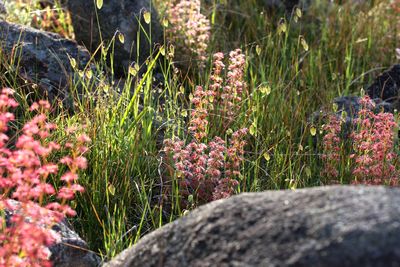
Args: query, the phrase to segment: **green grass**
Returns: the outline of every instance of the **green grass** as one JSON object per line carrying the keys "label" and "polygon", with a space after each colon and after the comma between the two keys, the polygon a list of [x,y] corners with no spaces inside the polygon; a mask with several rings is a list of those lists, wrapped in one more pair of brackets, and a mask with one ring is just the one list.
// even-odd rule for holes
{"label": "green grass", "polygon": [[[243,100],[242,109],[233,127],[237,129],[246,127],[251,129],[246,148],[246,159],[242,169],[243,178],[239,191],[257,191],[307,187],[323,185],[325,181],[320,175],[322,168],[320,144],[315,145],[309,129],[316,126],[317,134],[321,138],[320,125],[310,125],[309,116],[321,107],[331,108],[331,102],[334,97],[341,95],[359,94],[362,87],[369,83],[377,73],[395,62],[396,33],[395,15],[386,10],[390,1],[373,1],[353,6],[349,4],[339,5],[325,1],[315,1],[299,18],[294,14],[271,14],[261,8],[255,0],[234,1],[230,7],[216,0],[204,7],[204,11],[212,20],[213,27],[210,54],[219,51],[226,53],[235,48],[242,48],[247,57],[246,74],[250,92],[249,98]],[[63,111],[53,115],[59,129],[54,136],[61,142],[67,138],[62,130],[69,125],[76,124],[86,125],[85,130],[93,141],[88,155],[89,169],[80,175],[80,182],[87,191],[73,202],[79,215],[71,220],[79,233],[89,244],[91,249],[108,259],[139,240],[141,236],[183,215],[184,211],[176,205],[178,197],[176,187],[166,196],[162,177],[164,164],[159,153],[162,133],[167,137],[178,136],[182,139],[190,138],[187,128],[188,115],[191,111],[189,96],[196,85],[207,85],[211,67],[201,73],[192,73],[183,78],[174,72],[170,62],[153,53],[147,64],[147,71],[140,81],[131,76],[124,81],[111,81],[100,75],[98,86],[80,81],[87,93],[75,103],[76,111],[73,115]],[[30,86],[19,79],[16,68],[18,60],[10,63],[0,58],[1,65],[0,84],[16,89],[23,103]],[[156,68],[162,72],[166,83],[162,87],[155,89],[151,85]],[[25,16],[18,17],[16,7],[9,16],[14,20],[21,17],[21,23],[29,23],[29,15],[36,6],[27,6]],[[96,61],[97,68],[102,69],[108,63]],[[20,120],[25,121],[29,115],[21,112]],[[220,136],[227,139],[230,134],[219,131]],[[162,201],[165,197],[171,201]]]}

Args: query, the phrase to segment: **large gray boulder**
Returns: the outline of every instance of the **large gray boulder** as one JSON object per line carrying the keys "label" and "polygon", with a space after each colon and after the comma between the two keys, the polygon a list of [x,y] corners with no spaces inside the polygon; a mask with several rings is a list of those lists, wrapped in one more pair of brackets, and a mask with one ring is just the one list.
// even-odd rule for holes
{"label": "large gray boulder", "polygon": [[[153,8],[149,8],[151,0],[114,0],[104,1],[104,4],[100,10],[96,9],[95,5],[93,0],[81,1],[83,0],[68,0],[67,7],[71,14],[76,40],[80,43],[84,44],[89,50],[93,52],[101,45],[102,41],[109,41],[119,32],[123,34],[125,39],[123,44],[116,39],[114,50],[114,67],[115,71],[118,76],[124,76],[129,66],[133,62],[142,63],[148,58],[151,46],[162,41],[162,30],[158,22],[157,15]],[[143,31],[150,35],[149,25],[145,23],[143,16],[144,12],[152,10],[151,23],[151,43],[147,39]],[[137,42],[138,32],[140,35],[140,43]],[[139,49],[139,54],[136,53]],[[101,30],[99,32],[99,25]]]}
{"label": "large gray boulder", "polygon": [[330,187],[304,189],[293,191],[272,191],[243,194],[208,204],[199,208],[188,215],[153,232],[146,236],[137,244],[123,252],[105,266],[110,267],[135,266],[289,266],[383,266],[400,266],[400,189],[396,188],[374,187],[334,186]]}
{"label": "large gray boulder", "polygon": [[90,60],[90,54],[84,47],[78,46],[76,42],[63,38],[57,34],[41,31],[33,28],[15,24],[0,20],[0,51],[5,62],[15,62],[9,68],[19,72],[24,79],[38,85],[38,93],[48,96],[51,101],[58,97],[62,98],[63,100],[67,99],[70,91],[70,85],[76,74],[71,64],[71,59],[75,59],[77,69],[83,70]]}

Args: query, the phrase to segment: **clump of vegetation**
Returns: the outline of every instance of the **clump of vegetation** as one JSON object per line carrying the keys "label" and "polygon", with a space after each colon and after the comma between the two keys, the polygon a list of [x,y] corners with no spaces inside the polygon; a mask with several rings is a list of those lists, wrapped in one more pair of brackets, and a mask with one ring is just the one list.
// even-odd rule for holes
{"label": "clump of vegetation", "polygon": [[[0,145],[0,205],[3,215],[0,219],[0,266],[50,266],[50,252],[48,247],[56,242],[59,234],[51,230],[54,225],[62,221],[65,216],[75,216],[76,212],[66,203],[72,200],[77,192],[83,192],[84,188],[77,183],[78,171],[87,168],[86,158],[82,156],[88,149],[85,145],[90,141],[86,135],[78,135],[76,139],[72,138],[64,145],[64,149],[70,151],[70,155],[63,156],[57,163],[49,160],[50,154],[61,149],[61,145],[49,140],[56,125],[48,122],[46,113],[50,110],[50,104],[46,101],[40,101],[32,105],[29,112],[39,112],[23,126],[22,133],[15,141],[15,149],[8,149],[11,140],[7,133],[9,129],[8,125],[15,119],[14,114],[9,112],[9,108],[14,108],[18,105],[12,97],[13,91],[9,89],[2,89],[0,96],[0,134],[1,138]],[[59,179],[64,183],[56,189],[50,178],[65,169],[65,173]],[[74,131],[68,129],[69,135],[74,135]],[[6,223],[6,214],[11,213]]]}
{"label": "clump of vegetation", "polygon": [[166,29],[166,35],[168,40],[175,46],[176,50],[175,58],[176,62],[179,66],[187,67],[190,66],[192,61],[194,61],[194,67],[199,68],[204,68],[208,57],[207,50],[210,39],[210,22],[208,18],[201,13],[201,0],[175,0],[173,1],[162,1],[158,3],[158,6],[162,7],[164,11],[164,16],[163,23]]}
{"label": "clump of vegetation", "polygon": [[247,84],[244,79],[246,59],[239,48],[230,52],[228,71],[224,80],[224,72],[225,66],[223,62],[224,56],[222,52],[214,54],[213,72],[210,77],[211,83],[205,90],[202,86],[197,86],[191,101],[193,108],[188,125],[188,129],[193,136],[193,140],[186,144],[178,138],[164,140],[164,150],[173,163],[169,165],[171,169],[169,176],[178,180],[177,184],[181,202],[180,208],[190,208],[215,200],[231,196],[236,190],[241,179],[241,168],[244,158],[244,147],[246,143],[244,140],[248,132],[247,128],[240,129],[234,132],[227,143],[219,136],[214,136],[217,132],[225,136],[227,130],[233,131],[231,126],[240,109],[240,102],[246,94]]}
{"label": "clump of vegetation", "polygon": [[[360,100],[362,108],[358,113],[354,123],[353,129],[349,136],[345,136],[342,132],[342,120],[335,115],[331,115],[328,124],[324,125],[324,129],[327,133],[324,135],[323,140],[324,153],[322,157],[325,164],[325,169],[323,175],[337,183],[365,184],[378,185],[397,185],[399,173],[395,165],[397,160],[398,155],[395,151],[395,129],[398,127],[393,114],[385,112],[380,112],[376,114],[373,111],[375,104],[367,95]],[[345,180],[342,178],[349,177]]]}
{"label": "clump of vegetation", "polygon": [[[112,56],[113,40],[98,50],[102,57],[91,62],[97,70],[92,72],[76,69],[78,79],[71,83],[71,95],[74,99],[74,114],[61,107],[50,116],[57,127],[51,130],[53,143],[65,144],[72,134],[64,130],[83,123],[92,142],[86,155],[88,168],[80,174],[79,182],[85,189],[71,204],[77,214],[72,221],[76,230],[88,242],[91,249],[108,259],[135,243],[145,234],[184,215],[186,210],[216,199],[227,197],[235,193],[283,189],[295,189],[332,183],[397,184],[399,165],[397,143],[394,132],[397,128],[398,116],[382,113],[375,114],[364,108],[357,125],[347,142],[341,138],[341,118],[333,117],[323,125],[310,124],[310,115],[323,106],[330,106],[333,98],[342,95],[356,95],[382,70],[396,62],[395,50],[398,46],[398,10],[389,0],[337,3],[330,1],[314,1],[303,11],[297,7],[292,12],[266,11],[257,0],[237,1],[169,1],[159,19],[165,30],[166,42],[148,58],[142,69],[136,65],[132,67],[124,80],[106,77],[103,70]],[[10,1],[8,18],[18,22],[52,30],[72,36],[71,26],[66,12],[56,1],[49,14],[35,1]],[[19,105],[15,121],[6,124],[17,129],[33,116],[28,111],[37,85],[26,82],[19,72],[18,57],[11,62],[0,52],[0,86],[13,88]],[[186,73],[184,77],[177,72],[174,61],[188,61],[203,71]],[[46,162],[58,162],[57,157],[71,152],[69,145],[60,147]],[[56,190],[61,186],[54,169],[47,183]],[[63,163],[76,174],[69,158]],[[45,197],[42,203],[49,203],[55,197]],[[15,151],[12,138],[9,143],[11,152]],[[5,228],[1,228],[1,235],[10,235]],[[12,191],[1,191],[6,199]],[[155,84],[156,78],[163,83]],[[8,254],[1,259],[12,257]]]}

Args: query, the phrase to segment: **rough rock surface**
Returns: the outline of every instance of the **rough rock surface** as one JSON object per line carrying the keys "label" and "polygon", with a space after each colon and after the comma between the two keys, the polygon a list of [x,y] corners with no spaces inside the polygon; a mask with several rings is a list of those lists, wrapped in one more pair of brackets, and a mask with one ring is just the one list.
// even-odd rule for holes
{"label": "rough rock surface", "polygon": [[373,84],[368,87],[366,91],[371,98],[380,98],[385,101],[391,103],[398,109],[400,106],[400,64],[396,64],[389,69],[384,72],[376,78]]}
{"label": "rough rock surface", "polygon": [[[337,111],[334,113],[338,118],[342,118],[345,113],[344,119],[346,127],[347,128],[351,129],[352,125],[353,125],[354,119],[358,117],[358,114],[361,109],[361,105],[360,103],[361,97],[355,96],[341,96],[343,97],[338,97],[333,100],[333,103],[337,105]],[[394,108],[392,104],[383,100],[379,98],[375,98],[371,100],[375,103],[374,112],[382,112],[380,111],[389,112],[393,112]],[[328,112],[321,110],[319,112],[315,112],[311,117],[311,122],[315,125],[319,120],[326,121],[328,115],[332,114],[332,112]]]}
{"label": "rough rock surface", "polygon": [[358,266],[362,267],[399,266],[400,254],[400,189],[380,187],[332,186],[328,187],[305,189],[294,191],[272,191],[244,194],[224,200],[217,201],[201,207],[186,216],[147,235],[139,243],[123,252],[105,266],[109,267],[136,266],[285,266]]}
{"label": "rough rock surface", "polygon": [[54,245],[50,248],[52,254],[51,259],[53,266],[58,267],[95,267],[100,266],[101,259],[97,255],[92,252],[88,250],[88,246],[86,242],[79,237],[79,235],[70,228],[69,224],[65,222],[60,223],[52,228],[61,235],[61,242]]}
{"label": "rough rock surface", "polygon": [[19,25],[0,20],[0,52],[7,58],[9,62],[13,61],[18,62],[20,74],[30,82],[36,83],[39,87],[41,94],[45,94],[52,100],[59,95],[63,99],[67,98],[69,90],[69,81],[74,77],[74,72],[70,62],[70,58],[74,58],[77,63],[77,68],[82,69],[87,65],[90,59],[90,55],[85,48],[78,46],[76,42],[62,38],[58,34],[50,33]]}
{"label": "rough rock surface", "polygon": [[[143,18],[143,14],[145,10],[150,11],[150,0],[114,0],[104,1],[104,6],[97,11],[93,1],[69,0],[67,6],[71,14],[77,42],[82,43],[93,53],[101,44],[102,40],[108,41],[112,39],[118,31],[122,33],[125,39],[123,44],[116,39],[114,54],[114,67],[117,75],[123,76],[126,72],[130,64],[134,61],[138,61],[142,63],[149,57],[150,45],[142,30],[140,30],[140,23],[147,33],[149,33],[149,25],[146,24]],[[162,41],[162,30],[159,24],[156,12],[153,10],[152,15],[151,32],[152,44]],[[138,31],[140,33],[140,42],[138,47],[137,40]],[[101,33],[101,38],[99,32],[98,25],[100,25]],[[139,48],[140,54],[136,55]]]}
{"label": "rough rock surface", "polygon": [[[78,234],[72,230],[70,225],[65,221],[53,226],[53,230],[60,234],[61,238],[60,242],[53,245],[50,249],[52,254],[50,258],[54,267],[95,267],[100,266],[100,259],[97,255],[92,252],[88,251],[88,246],[86,242],[80,238]],[[9,222],[13,212],[6,210],[5,212],[6,222],[9,227]],[[14,201],[15,205],[19,202]]]}

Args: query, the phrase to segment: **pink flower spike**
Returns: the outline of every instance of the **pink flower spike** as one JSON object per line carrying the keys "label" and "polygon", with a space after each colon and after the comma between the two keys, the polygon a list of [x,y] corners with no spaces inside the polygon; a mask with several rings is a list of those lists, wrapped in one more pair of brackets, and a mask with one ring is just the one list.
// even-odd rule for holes
{"label": "pink flower spike", "polygon": [[39,102],[39,106],[45,110],[47,111],[50,110],[51,107],[50,103],[46,100],[40,100]]}

